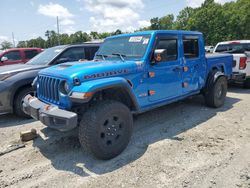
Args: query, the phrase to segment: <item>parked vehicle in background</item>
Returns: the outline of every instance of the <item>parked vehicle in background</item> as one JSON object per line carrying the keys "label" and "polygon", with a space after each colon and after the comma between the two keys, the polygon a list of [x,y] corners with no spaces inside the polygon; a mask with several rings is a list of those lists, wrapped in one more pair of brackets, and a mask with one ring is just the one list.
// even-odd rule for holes
{"label": "parked vehicle in background", "polygon": [[41,52],[42,52],[42,49],[40,48],[13,48],[4,51],[0,53],[0,66],[15,64],[24,63],[28,62],[28,61]]}
{"label": "parked vehicle in background", "polygon": [[27,117],[22,110],[21,104],[24,96],[28,94],[33,94],[34,90],[31,86],[32,82],[37,75],[40,70],[49,66],[67,62],[70,61],[77,61],[92,60],[94,56],[100,45],[101,44],[95,43],[93,44],[89,43],[88,44],[72,45],[58,46],[47,49],[42,52],[25,64],[20,64],[14,65],[4,66],[0,68],[0,114],[13,112],[17,115]]}
{"label": "parked vehicle in background", "polygon": [[244,87],[246,88],[250,88],[250,40],[241,40],[237,41],[233,41],[221,42],[217,44],[214,50],[214,53],[228,53],[232,54],[234,58],[233,69],[233,74],[232,81],[238,83],[243,83]]}
{"label": "parked vehicle in background", "polygon": [[205,51],[208,53],[213,53],[214,49],[214,46],[205,46]]}
{"label": "parked vehicle in background", "polygon": [[176,31],[165,31],[149,31],[120,35],[107,38],[96,54],[94,61],[80,64],[71,62],[51,67],[40,71],[36,80],[37,92],[37,98],[27,94],[24,100],[23,107],[24,111],[35,119],[40,121],[47,126],[62,131],[67,131],[79,126],[79,138],[81,145],[97,157],[101,159],[109,159],[114,157],[121,153],[126,147],[129,142],[132,133],[133,125],[133,118],[132,114],[138,114],[185,98],[196,94],[203,93],[207,105],[213,107],[221,107],[224,103],[225,98],[227,91],[227,79],[231,77],[233,56],[229,54],[217,54],[206,57],[203,38],[202,34],[198,32]]}

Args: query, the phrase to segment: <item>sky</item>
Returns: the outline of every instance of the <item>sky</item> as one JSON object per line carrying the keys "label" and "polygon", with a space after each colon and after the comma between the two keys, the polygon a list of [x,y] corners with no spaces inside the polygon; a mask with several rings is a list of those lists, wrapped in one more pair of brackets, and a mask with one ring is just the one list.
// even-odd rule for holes
{"label": "sky", "polygon": [[[0,38],[0,43],[5,40],[12,42],[12,32],[14,35],[15,43],[22,40],[27,40],[41,36],[41,37],[45,38],[44,34],[46,30],[56,30],[56,18],[58,15],[59,21],[59,27],[60,33],[66,33],[70,34],[80,30],[89,33],[90,31],[105,32],[110,32],[118,29],[129,32],[139,28],[147,26],[150,24],[149,20],[154,17],[160,17],[169,14],[174,14],[176,17],[180,11],[187,6],[198,7],[205,1],[203,0],[7,0],[2,0],[0,8],[0,17],[1,21]],[[214,0],[217,2],[222,4],[231,0]]]}

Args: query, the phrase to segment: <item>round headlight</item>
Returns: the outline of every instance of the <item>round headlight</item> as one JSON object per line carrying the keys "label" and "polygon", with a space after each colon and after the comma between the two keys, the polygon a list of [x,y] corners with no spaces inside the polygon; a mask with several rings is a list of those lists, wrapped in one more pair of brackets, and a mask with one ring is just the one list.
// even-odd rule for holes
{"label": "round headlight", "polygon": [[59,88],[60,86],[60,92],[66,95],[70,92],[70,87],[68,83],[66,82],[68,81],[63,81],[61,82]]}
{"label": "round headlight", "polygon": [[64,89],[66,93],[69,93],[70,92],[70,88],[68,83],[66,81],[64,84]]}

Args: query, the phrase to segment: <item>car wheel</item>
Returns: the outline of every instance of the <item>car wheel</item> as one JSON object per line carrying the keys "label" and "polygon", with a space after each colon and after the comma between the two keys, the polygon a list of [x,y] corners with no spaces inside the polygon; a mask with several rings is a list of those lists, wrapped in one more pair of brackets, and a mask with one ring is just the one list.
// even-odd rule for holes
{"label": "car wheel", "polygon": [[30,118],[30,116],[24,113],[23,109],[22,108],[23,100],[25,96],[29,94],[34,95],[34,89],[33,91],[32,87],[27,87],[23,89],[16,94],[14,101],[14,112],[17,116],[26,118]]}
{"label": "car wheel", "polygon": [[218,78],[214,84],[204,96],[205,97],[205,101],[207,106],[217,108],[223,106],[226,97],[227,91],[227,78],[224,76],[222,76]]}
{"label": "car wheel", "polygon": [[133,120],[132,115],[128,107],[121,103],[116,101],[112,101],[108,100],[99,103],[93,106],[84,114],[80,123],[79,132],[79,140],[83,148],[84,148],[89,152],[99,159],[106,160],[113,158],[120,154],[127,146],[130,140],[132,134],[133,124]]}

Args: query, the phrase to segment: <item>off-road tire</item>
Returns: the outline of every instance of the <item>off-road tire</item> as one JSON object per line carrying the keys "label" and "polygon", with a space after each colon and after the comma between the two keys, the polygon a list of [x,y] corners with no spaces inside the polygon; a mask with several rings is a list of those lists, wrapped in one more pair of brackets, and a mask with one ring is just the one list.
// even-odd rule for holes
{"label": "off-road tire", "polygon": [[244,88],[249,89],[250,89],[250,78],[248,78],[244,81],[243,86]]}
{"label": "off-road tire", "polygon": [[121,153],[127,146],[130,140],[132,134],[133,126],[133,118],[131,113],[127,106],[117,101],[107,100],[98,103],[89,108],[87,112],[84,113],[79,127],[79,140],[82,147],[97,158],[103,160],[107,160],[115,157]]}
{"label": "off-road tire", "polygon": [[225,100],[227,92],[227,78],[224,76],[220,76],[215,82],[212,87],[209,88],[207,92],[206,92],[204,96],[206,105],[210,107],[217,108],[218,108],[224,105]]}
{"label": "off-road tire", "polygon": [[13,104],[14,110],[14,112],[17,116],[25,118],[32,118],[29,115],[25,114],[22,108],[22,105],[24,97],[29,94],[33,94],[34,93],[34,89],[33,91],[32,87],[26,87],[19,91],[18,92],[15,96],[14,101],[14,106]]}

